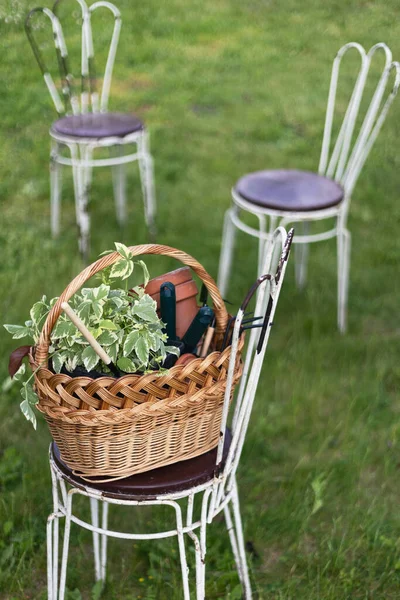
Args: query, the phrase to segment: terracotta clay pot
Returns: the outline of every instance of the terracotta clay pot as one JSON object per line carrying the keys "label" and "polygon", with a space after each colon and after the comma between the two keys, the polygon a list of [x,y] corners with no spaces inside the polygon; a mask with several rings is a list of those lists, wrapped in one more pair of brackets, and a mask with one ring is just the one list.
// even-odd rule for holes
{"label": "terracotta clay pot", "polygon": [[157,303],[158,311],[160,307],[160,285],[165,282],[170,282],[175,285],[176,301],[176,333],[179,338],[183,337],[192,321],[198,311],[197,297],[198,291],[196,283],[192,278],[191,270],[188,266],[180,268],[150,280],[145,289],[145,290]]}

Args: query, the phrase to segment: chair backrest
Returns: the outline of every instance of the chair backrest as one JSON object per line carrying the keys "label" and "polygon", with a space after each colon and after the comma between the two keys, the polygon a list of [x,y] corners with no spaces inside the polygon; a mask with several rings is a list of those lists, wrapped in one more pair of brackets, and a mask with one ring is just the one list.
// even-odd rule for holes
{"label": "chair backrest", "polygon": [[[319,173],[337,181],[343,186],[348,201],[361,170],[382,126],[391,105],[397,93],[400,83],[400,64],[392,61],[392,53],[385,43],[379,43],[373,46],[367,53],[360,44],[351,42],[344,45],[338,52],[333,62],[319,169]],[[341,62],[344,56],[350,49],[358,52],[360,59],[360,65],[355,83],[336,141],[332,142],[332,126],[334,121],[336,98]],[[355,127],[373,58],[379,53],[384,53],[384,66],[370,103],[356,136]],[[389,93],[386,92],[392,69],[395,73],[394,84]]]}
{"label": "chair backrest", "polygon": [[[36,59],[41,70],[46,84],[57,111],[60,115],[64,113],[81,114],[89,112],[107,112],[107,107],[113,69],[122,21],[120,12],[114,5],[107,1],[101,0],[88,7],[84,0],[75,0],[80,6],[82,19],[81,42],[81,79],[80,86],[76,85],[72,74],[69,68],[68,52],[62,27],[57,13],[62,0],[56,0],[52,10],[39,7],[30,11],[25,22],[25,29]],[[100,94],[97,88],[97,81],[95,71],[91,18],[93,12],[100,8],[105,8],[114,15],[114,26],[110,44]],[[35,39],[32,24],[32,18],[38,13],[42,13],[50,20],[53,34],[57,59],[61,82],[61,95],[58,90],[53,78],[46,65],[39,47]]]}
{"label": "chair backrest", "polygon": [[256,294],[255,316],[262,316],[262,327],[251,329],[244,364],[243,372],[238,391],[234,402],[231,428],[232,432],[232,440],[223,473],[225,478],[235,474],[239,461],[246,434],[267,345],[279,296],[284,278],[294,232],[292,228],[288,234],[283,227],[279,227],[274,233],[268,245],[262,272],[264,273],[252,287],[237,314],[232,333],[232,348],[228,372],[217,457],[217,469],[222,459],[228,418],[237,347],[241,333],[243,317],[251,299]]}

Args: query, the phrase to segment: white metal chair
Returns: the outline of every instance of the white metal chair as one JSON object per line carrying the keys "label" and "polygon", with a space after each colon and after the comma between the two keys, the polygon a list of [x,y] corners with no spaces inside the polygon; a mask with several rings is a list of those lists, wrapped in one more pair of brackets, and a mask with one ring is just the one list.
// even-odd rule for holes
{"label": "white metal chair", "polygon": [[[113,180],[117,219],[121,225],[126,221],[125,178],[125,164],[138,160],[144,201],[145,219],[151,235],[155,234],[154,218],[156,210],[152,159],[149,148],[149,136],[142,121],[133,114],[108,112],[107,108],[113,68],[121,26],[121,16],[119,10],[109,2],[100,0],[88,7],[83,0],[76,0],[80,7],[82,19],[81,86],[76,83],[69,69],[68,54],[62,27],[56,13],[62,0],[56,0],[52,10],[45,8],[35,8],[28,14],[25,25],[27,35],[56,109],[60,117],[67,114],[52,124],[50,131],[52,145],[50,165],[51,197],[51,226],[53,237],[59,233],[61,189],[61,165],[71,166],[73,171],[76,216],[79,232],[79,247],[84,256],[88,255],[89,245],[90,224],[87,207],[93,167],[111,166],[113,170]],[[114,26],[101,88],[98,92],[94,64],[94,55],[91,20],[92,15],[99,7],[110,11],[114,17]],[[50,19],[61,80],[61,95],[45,63],[41,51],[35,39],[32,18],[40,12]],[[93,154],[97,148],[109,148],[110,157],[94,159]],[[135,152],[125,153],[125,145],[134,146]],[[62,148],[68,148],[70,156],[63,155]]]}
{"label": "white metal chair", "polygon": [[[259,239],[258,272],[261,266],[264,244],[278,224],[286,227],[293,223],[298,223],[294,243],[300,245],[296,248],[295,259],[296,282],[300,288],[306,284],[308,253],[308,244],[337,237],[338,273],[338,326],[341,333],[347,329],[347,304],[351,237],[347,227],[347,219],[351,196],[359,174],[383,124],[388,111],[397,93],[400,82],[400,64],[392,61],[391,51],[383,42],[375,45],[367,52],[358,43],[348,43],[339,50],[333,62],[324,133],[318,174],[299,170],[275,170],[254,172],[241,178],[232,190],[233,203],[225,215],[218,279],[219,288],[223,296],[227,293],[236,228]],[[351,49],[359,53],[360,66],[350,100],[335,143],[331,143],[335,110],[336,94],[342,57]],[[355,126],[373,57],[381,51],[384,55],[384,68],[356,137]],[[330,223],[325,223],[324,232],[312,233],[308,229],[311,222],[327,220],[334,218],[334,227],[329,229]],[[251,227],[240,219],[241,210],[258,217],[259,228]],[[385,98],[385,93],[392,69],[395,73],[394,86]]]}
{"label": "white metal chair", "polygon": [[[96,580],[106,580],[107,545],[108,537],[131,540],[158,539],[177,536],[183,582],[183,598],[190,600],[189,581],[185,545],[185,533],[194,541],[196,561],[196,596],[198,600],[205,599],[206,526],[223,510],[245,598],[250,599],[252,595],[246,559],[236,480],[236,473],[247,429],[276,307],[285,273],[293,232],[278,228],[273,236],[264,263],[265,274],[257,280],[238,312],[232,332],[232,351],[229,366],[221,426],[220,441],[217,448],[196,458],[117,481],[89,484],[78,477],[61,461],[55,443],[50,446],[50,460],[54,508],[47,525],[48,579],[48,599],[53,600],[64,600],[71,522],[93,532],[95,571]],[[138,507],[145,505],[169,505],[176,517],[176,529],[142,534],[116,531],[108,527],[108,505],[125,505]],[[262,327],[251,329],[241,382],[231,412],[229,408],[235,360],[244,312],[254,293],[258,291],[255,314],[263,316]],[[78,494],[90,498],[92,522],[88,523],[73,514],[73,497]],[[60,576],[59,571],[59,519],[65,520]],[[193,520],[193,508],[199,502],[201,516],[199,520]],[[99,502],[102,506],[101,526],[99,522]],[[228,414],[232,415],[230,429],[227,428]],[[179,499],[184,501],[185,519],[182,509]]]}

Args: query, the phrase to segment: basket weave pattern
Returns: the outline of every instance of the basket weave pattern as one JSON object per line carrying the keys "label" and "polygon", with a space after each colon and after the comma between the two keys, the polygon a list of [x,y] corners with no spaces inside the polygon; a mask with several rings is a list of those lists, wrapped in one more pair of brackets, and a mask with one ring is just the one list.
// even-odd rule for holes
{"label": "basket weave pattern", "polygon": [[[121,478],[203,454],[217,445],[231,348],[227,347],[223,352],[215,351],[204,358],[199,358],[187,364],[173,367],[163,374],[152,373],[126,375],[120,378],[104,377],[96,379],[55,374],[45,365],[35,372],[35,385],[39,398],[38,409],[44,414],[52,435],[60,450],[62,460],[78,474],[86,479],[104,477]],[[31,358],[32,368],[47,364],[51,331],[61,313],[61,303],[68,300],[90,276],[119,259],[115,252],[89,266],[68,286],[50,313],[44,326],[40,340]],[[215,339],[217,346],[228,318],[224,304],[215,283],[197,261],[180,251],[163,246],[149,245],[129,248],[135,254],[160,254],[174,256],[194,269],[206,285],[213,300],[217,323]],[[240,353],[245,341],[241,338],[233,383],[239,380],[242,370]]]}

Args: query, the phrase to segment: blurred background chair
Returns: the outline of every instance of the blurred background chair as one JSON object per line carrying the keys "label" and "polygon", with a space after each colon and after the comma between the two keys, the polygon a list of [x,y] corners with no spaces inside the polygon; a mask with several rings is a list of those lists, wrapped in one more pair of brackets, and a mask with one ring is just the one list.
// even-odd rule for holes
{"label": "blurred background chair", "polygon": [[[50,135],[52,144],[50,167],[51,197],[51,226],[53,237],[59,233],[61,189],[61,165],[72,166],[80,252],[87,258],[89,248],[90,222],[87,210],[93,167],[111,166],[113,171],[113,181],[117,220],[122,226],[126,219],[126,185],[125,164],[138,160],[144,203],[145,220],[151,235],[155,235],[155,214],[156,210],[154,184],[153,163],[149,147],[149,136],[142,121],[133,114],[108,112],[107,108],[113,68],[121,26],[121,16],[119,10],[111,3],[104,1],[95,2],[89,9],[83,0],[76,0],[80,7],[81,15],[81,86],[74,78],[70,71],[67,48],[62,27],[57,12],[62,0],[56,0],[52,10],[45,8],[35,8],[28,14],[25,25],[27,35],[56,109],[61,118],[51,124]],[[111,12],[115,20],[103,80],[99,91],[95,71],[91,19],[93,12],[101,7]],[[61,95],[52,76],[44,61],[40,47],[35,38],[33,18],[37,13],[47,16],[51,23],[61,81]],[[101,147],[110,150],[107,158],[93,158],[93,152]],[[134,152],[124,153],[127,145],[133,146]],[[63,148],[69,149],[69,157],[62,154]]]}
{"label": "blurred background chair", "polygon": [[[320,161],[318,173],[296,170],[276,170],[260,171],[245,175],[237,182],[232,191],[232,204],[225,215],[219,268],[218,285],[222,295],[226,296],[230,274],[236,229],[240,230],[259,239],[258,274],[260,272],[265,243],[277,225],[297,224],[294,241],[297,245],[295,255],[296,283],[301,289],[306,283],[308,255],[308,244],[337,237],[338,307],[337,319],[339,330],[345,333],[347,326],[347,308],[351,237],[346,225],[351,196],[360,172],[381,128],[390,107],[397,93],[400,82],[400,64],[392,61],[391,51],[383,42],[375,45],[367,52],[358,43],[348,43],[339,50],[333,63]],[[342,122],[334,142],[333,129],[337,88],[342,57],[351,49],[359,54],[360,63],[354,87]],[[358,129],[356,125],[372,59],[379,52],[384,53],[384,66],[370,103]],[[331,229],[327,223],[323,232],[310,233],[310,223],[334,218],[334,224]],[[258,228],[251,227],[240,218],[241,211],[254,215],[258,220]],[[395,73],[394,86],[385,98],[385,93],[392,69]]]}
{"label": "blurred background chair", "polygon": [[[237,314],[233,327],[230,331],[232,348],[222,414],[220,440],[217,448],[195,458],[115,481],[88,483],[78,477],[62,462],[55,442],[50,446],[50,460],[53,494],[53,513],[48,517],[47,536],[48,600],[64,600],[65,592],[71,522],[93,532],[95,577],[98,582],[106,579],[107,537],[131,540],[158,539],[177,536],[183,582],[183,598],[190,600],[189,575],[185,545],[186,533],[194,543],[196,568],[196,599],[205,599],[206,528],[219,513],[223,512],[245,598],[249,600],[252,595],[246,558],[236,478],[236,473],[248,425],[271,328],[286,269],[293,233],[280,228],[271,236],[263,267],[264,275],[260,277],[252,287]],[[176,526],[170,530],[148,533],[130,533],[108,529],[108,505],[140,506],[151,505],[165,505],[172,509]],[[251,328],[241,381],[230,412],[232,382],[234,374],[235,360],[243,329],[247,327],[243,318],[250,301],[257,292],[255,314],[263,316],[259,326]],[[71,511],[74,495],[89,497],[91,508],[91,523],[82,520]],[[61,566],[59,574],[59,519],[65,519]],[[99,518],[99,502],[102,507],[101,524]]]}

